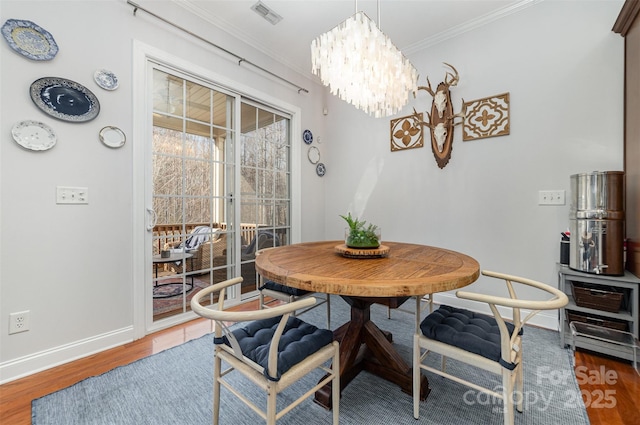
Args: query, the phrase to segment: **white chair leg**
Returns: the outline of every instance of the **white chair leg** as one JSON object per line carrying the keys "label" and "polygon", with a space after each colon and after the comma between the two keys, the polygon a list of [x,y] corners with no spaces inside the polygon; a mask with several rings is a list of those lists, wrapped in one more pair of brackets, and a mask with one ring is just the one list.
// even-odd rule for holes
{"label": "white chair leg", "polygon": [[221,387],[219,380],[221,373],[221,360],[216,356],[214,360],[214,369],[213,392],[213,425],[218,425],[219,423],[220,395],[220,391]]}
{"label": "white chair leg", "polygon": [[267,425],[276,425],[276,411],[277,405],[276,407],[277,392],[275,388],[274,389],[271,384],[267,386],[267,410],[266,414],[267,418]]}
{"label": "white chair leg", "polygon": [[420,357],[419,334],[415,333],[414,335],[413,348],[413,379],[413,414],[415,419],[419,419],[419,414],[420,402],[419,398],[420,390],[420,376],[421,378]]}
{"label": "white chair leg", "polygon": [[334,375],[334,378],[332,382],[332,398],[333,420],[333,425],[339,425],[339,415],[340,393],[340,357],[339,350],[336,346],[336,351],[333,358],[332,365],[332,371]]}
{"label": "white chair leg", "polygon": [[331,316],[330,301],[330,294],[326,294],[326,301],[327,319],[327,329],[331,329],[331,325],[330,320]]}
{"label": "white chair leg", "polygon": [[514,390],[513,386],[514,382],[510,372],[503,369],[502,374],[503,396],[503,401],[504,425],[514,425]]}
{"label": "white chair leg", "polygon": [[523,394],[524,396],[523,387],[523,367],[521,358],[518,365],[518,369],[516,373],[516,381],[515,388],[517,392],[517,398],[518,402],[516,407],[519,413],[523,413]]}

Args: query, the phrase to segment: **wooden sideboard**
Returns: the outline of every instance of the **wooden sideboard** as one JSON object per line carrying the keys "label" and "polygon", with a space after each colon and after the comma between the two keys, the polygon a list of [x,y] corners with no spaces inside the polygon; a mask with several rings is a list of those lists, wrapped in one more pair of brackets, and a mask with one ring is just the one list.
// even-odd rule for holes
{"label": "wooden sideboard", "polygon": [[640,0],[626,0],[612,30],[625,38],[625,89],[624,108],[625,112],[624,123],[624,138],[625,184],[626,190],[625,199],[626,203],[625,212],[626,219],[627,257],[626,269],[640,278],[640,122],[638,118],[640,114],[640,18]]}

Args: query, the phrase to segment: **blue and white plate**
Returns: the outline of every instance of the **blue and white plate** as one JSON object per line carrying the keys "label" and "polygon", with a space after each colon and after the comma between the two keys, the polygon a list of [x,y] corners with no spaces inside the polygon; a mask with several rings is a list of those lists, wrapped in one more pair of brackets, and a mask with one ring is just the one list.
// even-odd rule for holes
{"label": "blue and white plate", "polygon": [[308,130],[304,130],[303,135],[303,141],[307,144],[311,144],[313,141],[313,136],[311,131],[307,129]]}
{"label": "blue and white plate", "polygon": [[117,76],[113,72],[103,69],[98,69],[94,74],[94,79],[98,86],[106,90],[112,91],[118,88],[119,84]]}
{"label": "blue and white plate", "polygon": [[316,167],[316,172],[318,176],[322,177],[324,176],[326,172],[326,168],[324,164],[325,163],[318,163]]}
{"label": "blue and white plate", "polygon": [[33,102],[44,112],[53,117],[64,121],[75,122],[83,122],[93,120],[99,113],[100,109],[100,105],[96,96],[88,89],[82,85],[73,81],[62,78],[52,77],[45,77],[37,80],[32,83],[30,89],[30,94]]}
{"label": "blue and white plate", "polygon": [[1,28],[1,32],[11,48],[15,51],[30,59],[38,61],[46,61],[54,58],[58,52],[58,47],[53,37],[49,32],[32,22],[27,20],[8,19]]}

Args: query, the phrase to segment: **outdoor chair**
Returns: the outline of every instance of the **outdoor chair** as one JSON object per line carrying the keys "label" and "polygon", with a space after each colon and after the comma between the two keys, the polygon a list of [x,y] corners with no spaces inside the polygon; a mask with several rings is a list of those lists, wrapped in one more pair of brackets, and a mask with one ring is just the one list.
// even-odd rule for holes
{"label": "outdoor chair", "polygon": [[220,231],[220,229],[200,226],[194,229],[184,242],[178,242],[166,245],[164,249],[181,249],[194,255],[191,259],[184,264],[169,263],[169,268],[175,273],[182,273],[184,266],[187,273],[198,271],[202,274],[208,272],[212,265],[212,259],[222,254],[227,247],[227,234]]}
{"label": "outdoor chair", "polygon": [[[215,321],[214,355],[213,424],[219,424],[221,384],[271,425],[327,383],[332,382],[333,412],[333,424],[338,425],[340,389],[339,344],[333,340],[333,331],[317,328],[291,315],[293,311],[315,304],[315,299],[309,298],[269,309],[246,311],[229,311],[224,308],[226,287],[241,283],[243,278],[237,277],[200,290],[191,300],[191,309],[201,316]],[[327,373],[316,385],[279,411],[275,408],[277,395],[294,383],[318,368]],[[267,393],[266,411],[262,410],[238,389],[234,389],[227,375],[234,370],[242,374]],[[214,292],[218,295],[217,309],[200,304]],[[250,322],[239,326],[229,326],[234,322]],[[222,360],[228,368],[222,371]]]}
{"label": "outdoor chair", "polygon": [[[413,392],[414,418],[419,419],[419,402],[421,370],[429,371],[500,399],[503,401],[504,425],[514,425],[514,407],[521,413],[523,409],[522,396],[523,386],[523,361],[522,338],[524,324],[541,310],[550,310],[564,307],[568,301],[567,296],[561,291],[546,284],[524,278],[483,270],[482,275],[505,280],[510,298],[460,291],[456,292],[457,297],[488,304],[494,316],[477,313],[467,310],[444,305],[426,317],[415,332],[413,350]],[[501,376],[502,382],[500,393],[447,373],[445,367],[447,357],[469,364]],[[518,299],[514,289],[514,282],[549,293],[551,297],[543,301]],[[441,369],[431,367],[423,363],[429,352],[435,352],[442,356]],[[506,322],[501,316],[497,308],[506,308],[512,310],[512,321]],[[521,318],[521,309],[529,311],[526,317]],[[421,355],[421,349],[427,350]]]}
{"label": "outdoor chair", "polygon": [[[269,280],[265,280],[259,275],[259,303],[260,309],[270,308],[274,305],[278,305],[282,302],[291,303],[296,301],[302,299],[317,295],[319,296],[320,301],[315,304],[300,311],[293,311],[292,316],[297,316],[324,304],[326,307],[326,326],[330,330],[330,294],[320,294],[280,284]],[[265,248],[256,252],[256,257],[266,249],[272,248]]]}

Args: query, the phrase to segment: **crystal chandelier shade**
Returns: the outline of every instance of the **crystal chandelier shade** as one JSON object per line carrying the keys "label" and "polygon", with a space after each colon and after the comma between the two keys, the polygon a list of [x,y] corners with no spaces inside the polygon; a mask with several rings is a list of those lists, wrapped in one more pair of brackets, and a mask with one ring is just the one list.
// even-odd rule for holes
{"label": "crystal chandelier shade", "polygon": [[312,73],[319,76],[323,84],[329,87],[331,93],[371,115],[377,118],[397,114],[408,102],[409,93],[417,90],[418,72],[403,54],[366,14],[358,12],[331,30],[319,36],[311,42],[312,65]]}

